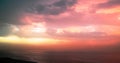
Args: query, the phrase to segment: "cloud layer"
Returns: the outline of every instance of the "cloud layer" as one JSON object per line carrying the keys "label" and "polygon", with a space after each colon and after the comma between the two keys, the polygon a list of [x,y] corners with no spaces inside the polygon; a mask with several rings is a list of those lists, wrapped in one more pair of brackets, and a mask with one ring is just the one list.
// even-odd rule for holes
{"label": "cloud layer", "polygon": [[98,5],[98,7],[103,8],[109,8],[117,6],[120,6],[120,0],[108,0],[107,2],[101,3]]}
{"label": "cloud layer", "polygon": [[32,7],[34,8],[31,8],[32,12],[35,12],[39,14],[46,15],[57,15],[64,12],[70,7],[74,5],[77,1],[78,0],[42,0],[40,1],[36,4]]}

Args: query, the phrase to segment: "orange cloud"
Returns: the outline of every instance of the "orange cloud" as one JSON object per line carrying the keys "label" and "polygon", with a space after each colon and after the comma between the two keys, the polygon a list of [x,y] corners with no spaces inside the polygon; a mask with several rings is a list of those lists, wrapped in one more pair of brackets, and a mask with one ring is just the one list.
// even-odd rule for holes
{"label": "orange cloud", "polygon": [[96,13],[100,13],[107,14],[120,13],[119,9],[120,11],[120,6],[115,7],[111,8],[101,9],[97,10]]}

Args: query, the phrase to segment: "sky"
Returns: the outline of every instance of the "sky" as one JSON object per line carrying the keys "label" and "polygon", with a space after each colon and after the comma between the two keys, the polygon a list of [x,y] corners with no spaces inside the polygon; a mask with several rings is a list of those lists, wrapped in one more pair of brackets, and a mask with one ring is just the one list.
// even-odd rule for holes
{"label": "sky", "polygon": [[[16,34],[18,35],[25,36],[31,36],[35,35],[39,36],[43,38],[44,37],[57,38],[68,39],[72,38],[77,40],[82,38],[86,38],[88,39],[93,37],[94,39],[98,39],[101,37],[114,37],[118,38],[120,34],[120,28],[119,23],[120,25],[120,21],[119,8],[120,10],[119,3],[120,1],[118,0],[13,0],[9,1],[5,0],[1,0],[0,3],[0,23],[3,24],[16,25],[14,26],[19,27],[20,31]],[[6,34],[7,33],[2,33],[2,35]],[[15,31],[17,30],[18,31],[16,28]],[[39,35],[37,34],[38,32],[39,34]],[[119,41],[119,39],[116,40]],[[2,24],[1,27],[2,29]]]}

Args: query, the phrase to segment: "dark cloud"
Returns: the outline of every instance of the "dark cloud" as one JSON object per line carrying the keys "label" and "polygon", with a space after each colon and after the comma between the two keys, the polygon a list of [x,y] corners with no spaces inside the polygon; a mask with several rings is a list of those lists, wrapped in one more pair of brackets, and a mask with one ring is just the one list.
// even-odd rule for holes
{"label": "dark cloud", "polygon": [[48,15],[57,15],[64,12],[69,8],[67,7],[70,7],[75,4],[77,0],[46,0],[42,1],[42,0],[34,6],[32,7],[34,8],[31,8],[33,12],[35,12],[39,14]]}
{"label": "dark cloud", "polygon": [[21,23],[20,19],[21,19],[20,17],[25,13],[30,13],[28,12],[32,13],[36,13],[37,12],[38,14],[49,15],[56,15],[61,13],[68,9],[68,7],[69,7],[75,4],[77,0],[0,0],[0,23],[6,23],[19,24]]}
{"label": "dark cloud", "polygon": [[0,0],[0,23],[9,23],[16,24],[20,24],[20,21],[19,20],[24,10],[30,5],[32,4],[30,3],[32,3],[37,0]]}
{"label": "dark cloud", "polygon": [[12,31],[11,28],[12,30],[11,25],[7,24],[0,24],[0,36],[5,36],[9,35]]}
{"label": "dark cloud", "polygon": [[112,7],[117,6],[119,5],[120,7],[120,0],[110,0],[107,2],[98,4],[98,7],[101,8],[108,8]]}

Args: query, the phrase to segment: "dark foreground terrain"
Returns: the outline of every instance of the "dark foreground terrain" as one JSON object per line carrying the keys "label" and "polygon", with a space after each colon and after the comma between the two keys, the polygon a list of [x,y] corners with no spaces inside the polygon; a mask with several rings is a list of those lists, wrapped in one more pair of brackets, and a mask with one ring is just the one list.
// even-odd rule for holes
{"label": "dark foreground terrain", "polygon": [[6,58],[0,58],[0,63],[35,63],[37,62],[27,61],[21,60],[9,58],[5,57]]}

